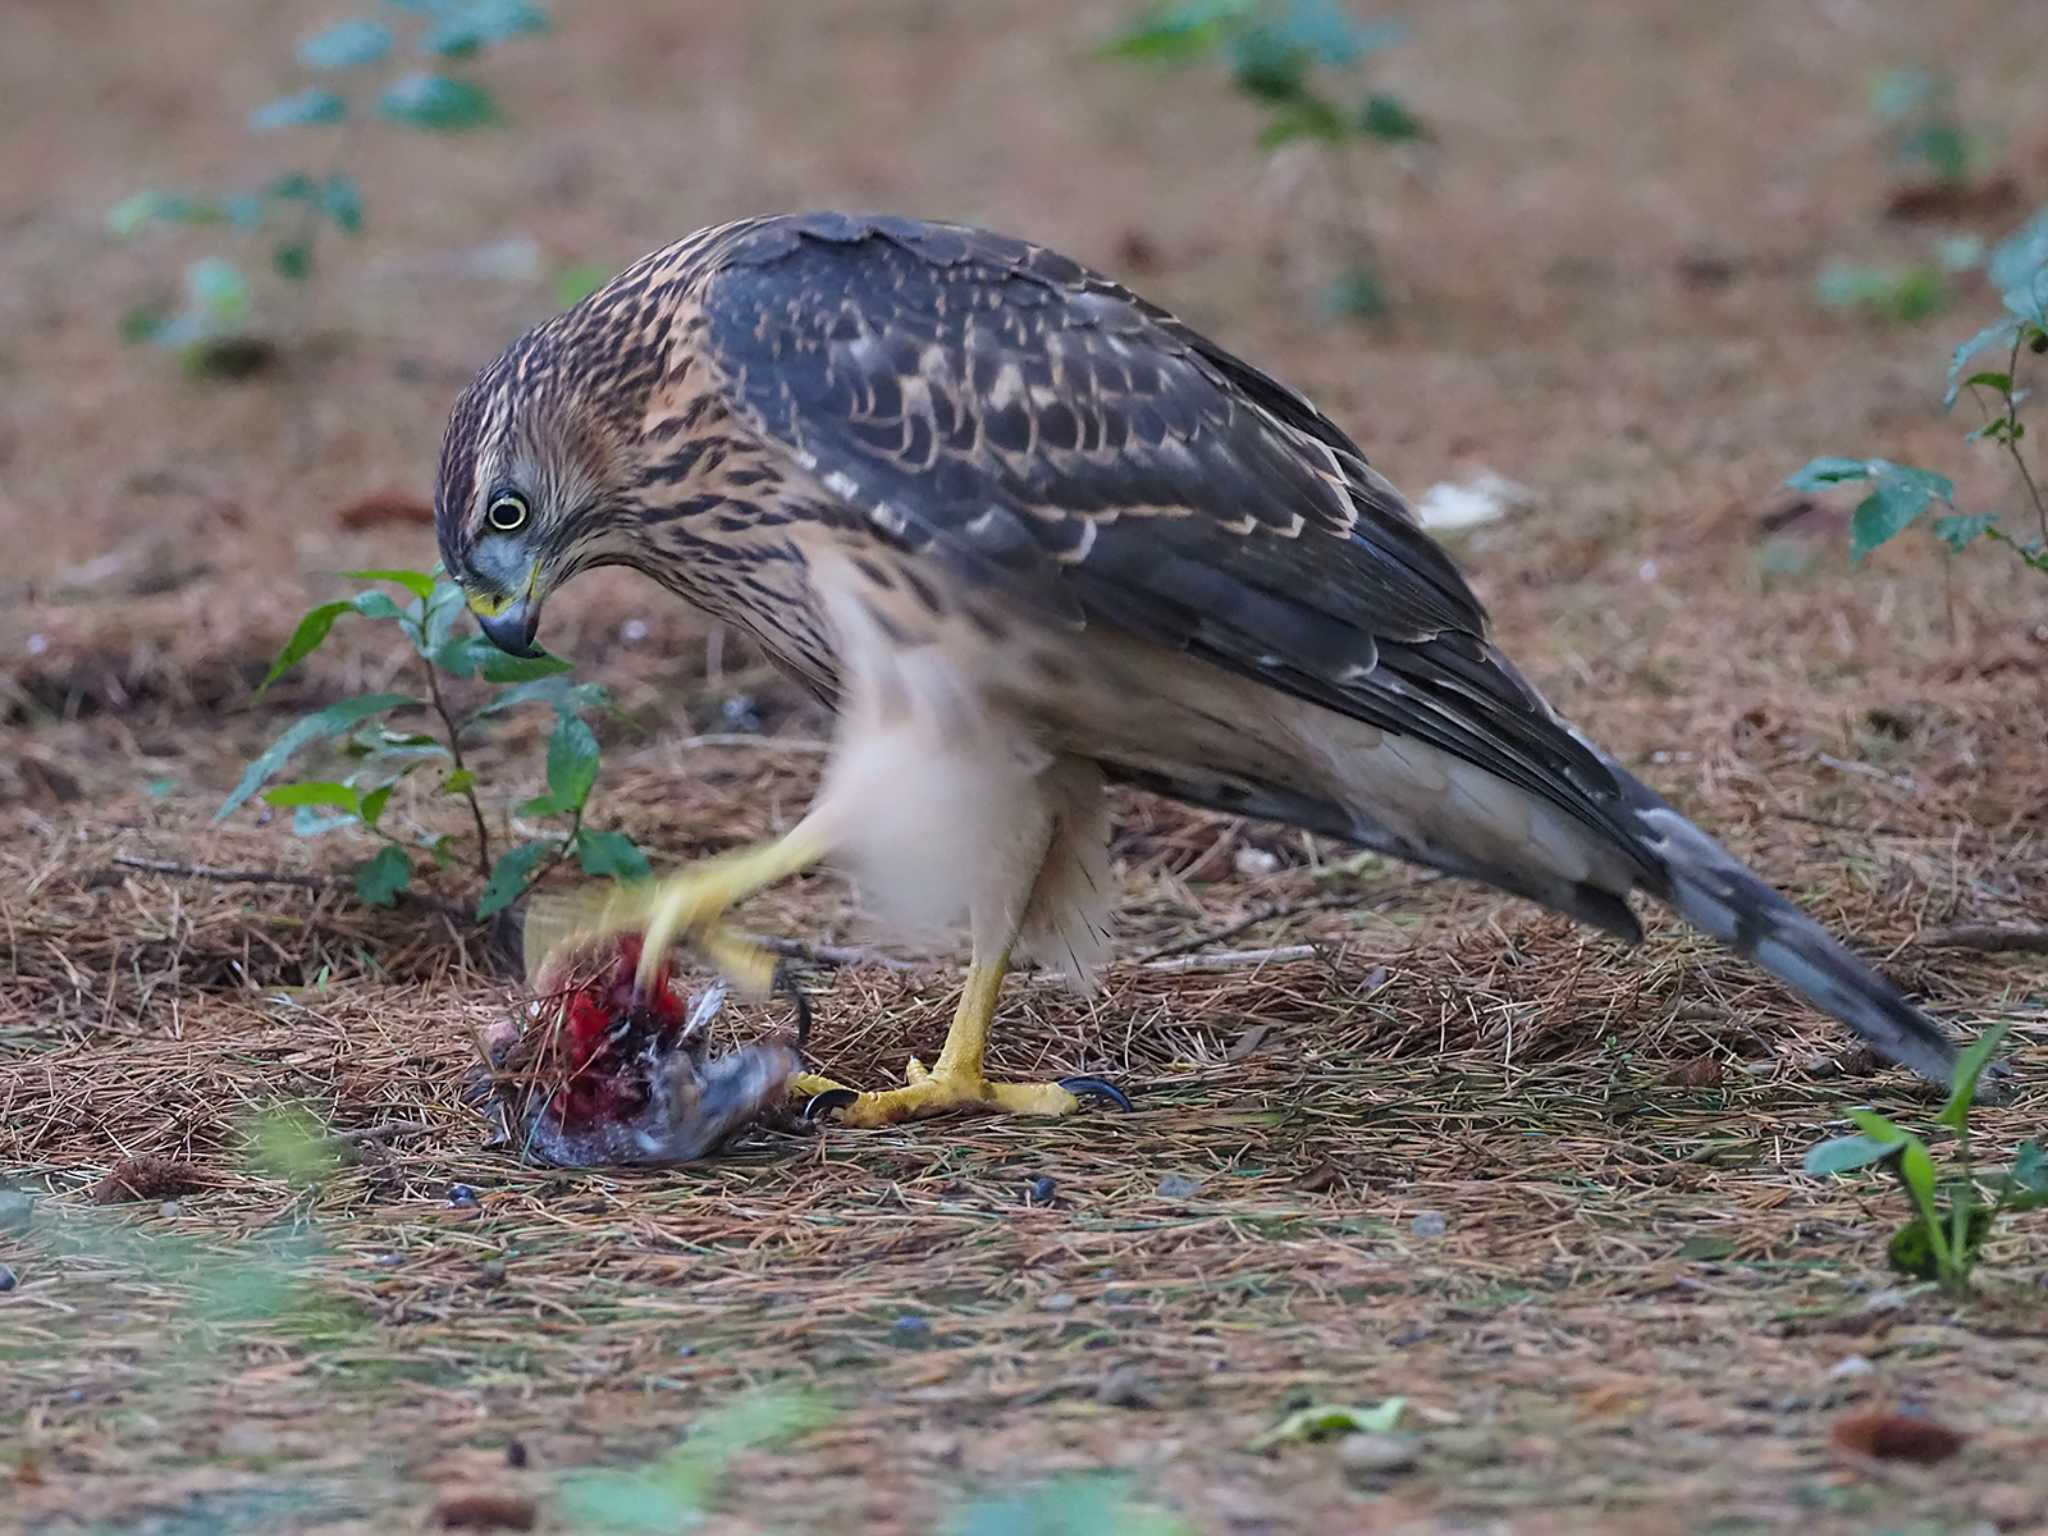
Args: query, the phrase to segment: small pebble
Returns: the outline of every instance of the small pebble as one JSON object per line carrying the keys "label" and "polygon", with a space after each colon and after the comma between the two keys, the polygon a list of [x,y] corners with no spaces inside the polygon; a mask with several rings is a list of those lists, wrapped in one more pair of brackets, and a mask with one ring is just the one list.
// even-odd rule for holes
{"label": "small pebble", "polygon": [[387,1252],[376,1255],[371,1261],[374,1266],[382,1268],[394,1268],[400,1266],[403,1262],[403,1256],[394,1252]]}
{"label": "small pebble", "polygon": [[1338,1459],[1348,1475],[1373,1476],[1407,1471],[1415,1466],[1418,1458],[1416,1443],[1412,1437],[1388,1433],[1360,1432],[1344,1436],[1338,1447]]}
{"label": "small pebble", "polygon": [[11,1292],[18,1285],[18,1276],[12,1268],[0,1263],[0,1294]]}
{"label": "small pebble", "polygon": [[693,1344],[686,1343],[677,1346],[674,1351],[675,1357],[686,1359],[695,1357],[699,1349]]}
{"label": "small pebble", "polygon": [[755,700],[751,695],[739,694],[725,699],[721,705],[721,718],[727,730],[734,733],[757,734],[763,731],[763,723],[758,714]]}
{"label": "small pebble", "polygon": [[166,1219],[175,1219],[181,1215],[181,1206],[177,1200],[166,1200],[159,1206],[159,1215]]}
{"label": "small pebble", "polygon": [[1237,849],[1232,860],[1236,873],[1246,878],[1258,878],[1273,874],[1281,865],[1277,855],[1266,849],[1248,846]]}
{"label": "small pebble", "polygon": [[636,645],[645,640],[650,632],[650,627],[643,619],[632,618],[625,621],[621,627],[620,635],[623,642],[628,645]]}
{"label": "small pebble", "polygon": [[1073,1310],[1077,1305],[1077,1299],[1073,1293],[1061,1291],[1042,1298],[1039,1304],[1040,1309],[1049,1312],[1065,1312]]}
{"label": "small pebble", "polygon": [[897,1342],[907,1344],[921,1344],[930,1338],[931,1325],[925,1317],[914,1315],[906,1315],[898,1318],[891,1324],[891,1333]]}
{"label": "small pebble", "polygon": [[1047,1206],[1053,1203],[1057,1189],[1056,1180],[1050,1176],[1041,1175],[1028,1180],[1025,1191],[1025,1201],[1026,1205]]}
{"label": "small pebble", "polygon": [[1828,1372],[1829,1378],[1838,1380],[1856,1378],[1872,1374],[1875,1368],[1870,1360],[1859,1354],[1852,1354],[1836,1363]]}
{"label": "small pebble", "polygon": [[1203,1179],[1185,1174],[1175,1173],[1165,1176],[1160,1182],[1157,1189],[1158,1196],[1167,1199],[1184,1199],[1196,1195],[1202,1187]]}
{"label": "small pebble", "polygon": [[1442,1237],[1447,1229],[1447,1221],[1442,1211],[1426,1210],[1417,1213],[1411,1222],[1411,1231],[1415,1236],[1426,1239]]}
{"label": "small pebble", "polygon": [[492,1259],[483,1262],[479,1267],[479,1278],[481,1283],[487,1286],[495,1286],[503,1283],[508,1272],[504,1260]]}
{"label": "small pebble", "polygon": [[476,1190],[465,1183],[455,1183],[450,1186],[447,1199],[450,1205],[458,1207],[474,1207],[480,1204]]}

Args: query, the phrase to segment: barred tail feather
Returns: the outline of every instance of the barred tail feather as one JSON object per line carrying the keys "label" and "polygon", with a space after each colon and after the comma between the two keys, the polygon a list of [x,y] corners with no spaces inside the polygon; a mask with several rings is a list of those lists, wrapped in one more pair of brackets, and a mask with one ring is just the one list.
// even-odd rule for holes
{"label": "barred tail feather", "polygon": [[1643,784],[1615,768],[1639,829],[1641,849],[1653,871],[1644,887],[1717,940],[1758,964],[1811,1004],[1846,1023],[1882,1055],[1938,1083],[1947,1084],[1958,1051],[1946,1032],[1892,985]]}

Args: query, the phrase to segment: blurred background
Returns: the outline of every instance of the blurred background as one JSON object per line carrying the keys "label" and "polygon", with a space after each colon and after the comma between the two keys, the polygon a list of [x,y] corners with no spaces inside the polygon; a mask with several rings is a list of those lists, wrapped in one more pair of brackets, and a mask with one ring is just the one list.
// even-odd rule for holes
{"label": "blurred background", "polygon": [[[1,51],[0,530],[13,553],[0,579],[0,685],[59,705],[131,633],[162,641],[185,671],[252,666],[323,574],[361,564],[428,564],[430,531],[418,522],[446,409],[470,371],[593,279],[698,226],[757,212],[834,205],[980,222],[1050,243],[1126,281],[1311,393],[1409,493],[1495,471],[1541,500],[1545,523],[1601,535],[1584,559],[1640,567],[1736,506],[1762,512],[1786,473],[1817,452],[1913,452],[1953,440],[1936,410],[1941,355],[1991,301],[1968,257],[2031,213],[2048,183],[2048,96],[2036,87],[2028,3],[1810,0],[1703,7],[1676,0],[1450,0],[1404,10],[1274,2],[1263,13],[1310,56],[1309,90],[1350,114],[1371,95],[1405,115],[1333,144],[1287,105],[1288,78],[1221,34],[1147,45],[1143,7],[1103,0],[949,6],[933,0],[486,6],[478,47],[427,53],[435,6],[196,0],[146,8],[100,0],[18,0]],[[285,192],[252,229],[235,206],[294,176],[348,179],[343,220]],[[179,364],[196,308],[207,330],[253,341],[202,373]],[[411,123],[379,107],[435,69],[487,99],[417,100]],[[653,623],[681,621],[625,578],[586,582],[582,603],[639,603]],[[1257,9],[1195,3],[1166,10],[1189,28]],[[349,49],[354,21],[389,27],[390,51]],[[1499,605],[1516,572],[1479,558],[1481,588]],[[287,278],[277,251],[304,232],[309,271]],[[198,223],[154,197],[200,199],[217,222]],[[1346,293],[1368,250],[1371,289]]]}

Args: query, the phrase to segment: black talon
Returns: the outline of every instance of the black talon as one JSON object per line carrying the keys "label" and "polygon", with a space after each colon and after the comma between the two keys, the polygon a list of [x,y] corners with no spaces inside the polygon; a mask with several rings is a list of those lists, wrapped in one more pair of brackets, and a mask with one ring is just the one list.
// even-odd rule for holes
{"label": "black talon", "polygon": [[859,1095],[854,1089],[836,1088],[812,1096],[805,1102],[802,1113],[805,1122],[814,1122],[819,1114],[847,1107],[858,1100]]}
{"label": "black talon", "polygon": [[1105,1100],[1124,1112],[1133,1112],[1133,1106],[1128,1097],[1113,1084],[1102,1078],[1090,1076],[1074,1076],[1058,1080],[1058,1085],[1079,1097],[1097,1097]]}
{"label": "black talon", "polygon": [[800,1053],[806,1045],[812,1022],[812,1016],[807,994],[799,984],[795,969],[786,961],[775,965],[772,978],[772,989],[786,994],[793,1005],[796,1015],[796,1038]]}

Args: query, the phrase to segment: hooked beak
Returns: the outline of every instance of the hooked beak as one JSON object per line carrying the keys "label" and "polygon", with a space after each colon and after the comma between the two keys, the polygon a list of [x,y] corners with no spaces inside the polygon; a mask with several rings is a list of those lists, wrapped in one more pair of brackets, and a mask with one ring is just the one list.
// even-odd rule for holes
{"label": "hooked beak", "polygon": [[533,581],[530,576],[525,590],[514,598],[491,593],[476,593],[469,596],[468,605],[477,618],[482,631],[493,644],[511,656],[530,660],[543,654],[534,643],[540,616],[540,606],[533,591]]}
{"label": "hooked beak", "polygon": [[534,644],[539,618],[538,610],[527,599],[521,598],[490,617],[478,614],[480,630],[500,649],[513,657],[529,659],[541,656],[543,652]]}

